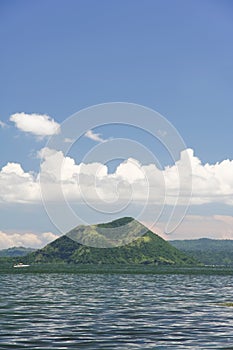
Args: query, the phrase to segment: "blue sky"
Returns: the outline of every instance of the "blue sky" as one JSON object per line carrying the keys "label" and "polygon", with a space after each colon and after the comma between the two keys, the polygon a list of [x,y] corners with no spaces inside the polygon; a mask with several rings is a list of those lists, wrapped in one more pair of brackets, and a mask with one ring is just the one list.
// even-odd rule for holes
{"label": "blue sky", "polygon": [[[46,143],[46,137],[39,138],[32,134],[23,132],[9,119],[11,115],[21,112],[28,114],[46,114],[60,124],[71,115],[84,108],[101,103],[116,101],[140,104],[158,111],[171,122],[183,138],[188,148],[193,149],[195,154],[203,164],[214,164],[232,158],[233,140],[232,136],[233,124],[233,47],[232,43],[233,31],[233,3],[229,0],[215,1],[201,0],[94,1],[52,0],[48,1],[2,0],[0,6],[0,41],[1,45],[0,66],[0,120],[7,126],[0,128],[1,155],[0,168],[4,167],[8,162],[19,163],[25,172],[33,171],[38,172],[40,161],[36,154]],[[36,206],[26,209],[28,204],[5,203],[3,200],[0,231],[5,232],[57,232]],[[163,166],[170,165],[170,159],[158,143],[154,143],[144,134],[132,134],[129,128],[123,129],[109,126],[94,130],[104,139],[130,136],[155,152]],[[224,215],[230,220],[232,206],[224,202],[194,205],[191,215]],[[84,137],[79,146],[79,152],[70,152],[78,164],[83,154],[93,146],[94,141]],[[36,224],[34,219],[29,219],[26,225],[27,209],[40,217],[40,223]],[[13,223],[10,217],[14,214],[17,218]]]}

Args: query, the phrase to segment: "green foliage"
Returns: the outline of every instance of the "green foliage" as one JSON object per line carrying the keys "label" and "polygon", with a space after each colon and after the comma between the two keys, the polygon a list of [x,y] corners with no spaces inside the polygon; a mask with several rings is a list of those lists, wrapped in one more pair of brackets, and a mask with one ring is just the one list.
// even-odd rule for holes
{"label": "green foliage", "polygon": [[127,217],[116,220],[109,223],[94,225],[85,226],[83,225],[77,227],[69,232],[68,232],[67,236],[76,241],[84,245],[95,247],[102,247],[107,248],[114,247],[118,245],[124,245],[129,243],[133,240],[141,236],[145,233],[147,229],[142,225],[138,222],[132,218]]}
{"label": "green foliage", "polygon": [[[42,249],[28,255],[23,261],[29,263],[54,263],[104,265],[126,264],[163,265],[181,265],[181,266],[197,264],[195,260],[181,252],[157,235],[148,230],[141,224],[131,218],[125,218],[106,224],[95,225],[87,226],[80,226],[54,241]],[[122,246],[116,247],[99,248],[90,246],[94,242],[106,242],[111,243],[115,240],[110,234],[107,238],[102,232],[103,228],[105,233],[107,228],[113,228],[116,226],[117,230],[114,230],[123,242],[130,238],[131,243]],[[81,244],[77,242],[82,238],[87,245]],[[132,238],[137,237],[144,231],[144,235],[132,241]],[[72,237],[76,240],[71,239]]]}
{"label": "green foliage", "polygon": [[108,223],[103,223],[98,225],[99,228],[112,228],[121,227],[128,224],[133,221],[134,221],[134,218],[130,217],[123,217],[125,218],[121,218]]}
{"label": "green foliage", "polygon": [[29,253],[34,251],[36,249],[31,248],[19,247],[13,247],[11,248],[0,250],[0,257],[19,257],[27,255]]}
{"label": "green foliage", "polygon": [[183,240],[169,241],[172,245],[181,251],[206,265],[216,265],[229,266],[233,266],[233,240],[216,240],[212,239],[202,238],[203,239],[191,240]]}

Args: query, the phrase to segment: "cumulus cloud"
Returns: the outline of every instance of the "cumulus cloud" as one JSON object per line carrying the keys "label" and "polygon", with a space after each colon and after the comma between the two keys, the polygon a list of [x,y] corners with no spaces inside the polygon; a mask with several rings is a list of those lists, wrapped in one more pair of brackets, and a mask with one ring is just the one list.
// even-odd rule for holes
{"label": "cumulus cloud", "polygon": [[[180,195],[184,197],[189,194],[190,182],[192,182],[192,197],[191,204],[220,203],[231,205],[233,204],[233,161],[227,160],[211,165],[207,163],[203,165],[199,159],[194,155],[193,150],[189,149],[183,151],[179,160],[173,166],[168,166],[162,170],[158,169],[155,164],[143,165],[135,159],[130,158],[121,163],[116,169],[113,174],[109,174],[106,165],[98,163],[85,164],[81,163],[77,165],[73,159],[69,157],[64,157],[63,153],[53,150],[45,149],[42,164],[42,173],[46,178],[57,182],[61,181],[64,185],[63,189],[65,194],[69,192],[71,197],[75,198],[79,198],[80,194],[80,189],[89,199],[98,200],[100,195],[102,199],[110,200],[117,196],[124,199],[131,195],[133,199],[137,201],[149,199],[151,203],[160,203],[165,199],[166,204],[174,204],[180,190],[180,174],[182,177],[182,184],[183,190]],[[188,174],[188,169],[191,165],[192,174]]]}
{"label": "cumulus cloud", "polygon": [[85,133],[85,137],[86,137],[94,141],[102,143],[107,141],[103,139],[99,133],[95,133],[91,130],[89,130]]}
{"label": "cumulus cloud", "polygon": [[38,234],[34,233],[8,233],[0,231],[0,249],[6,249],[12,247],[17,247],[22,246],[27,247],[40,248],[44,246],[59,237],[59,236],[51,232],[47,232]]}
{"label": "cumulus cloud", "polygon": [[[189,193],[190,181],[192,182],[192,195],[191,204],[196,205],[208,203],[219,203],[233,205],[233,160],[227,160],[214,164],[204,164],[196,157],[191,149],[184,150],[179,160],[173,166],[168,166],[161,170],[154,164],[143,165],[135,159],[130,158],[119,164],[114,173],[109,173],[106,165],[98,162],[76,164],[75,160],[59,151],[44,147],[38,154],[41,159],[41,173],[25,172],[19,163],[9,163],[0,170],[0,201],[11,202],[32,203],[41,201],[40,188],[41,183],[46,192],[46,199],[56,201],[65,199],[59,197],[58,189],[61,188],[66,200],[76,201],[83,197],[94,202],[112,202],[132,200],[137,204],[147,201],[151,205],[164,203],[170,205],[174,205],[180,190],[180,174],[182,177],[182,186],[181,199],[185,202]],[[188,168],[191,164],[192,174],[188,174]]]}
{"label": "cumulus cloud", "polygon": [[18,129],[24,132],[30,133],[39,137],[44,137],[54,135],[59,133],[60,131],[60,125],[56,122],[50,116],[43,114],[45,115],[37,114],[27,114],[23,112],[21,113],[16,113],[10,116],[10,121],[12,121]]}
{"label": "cumulus cloud", "polygon": [[16,163],[7,163],[7,165],[2,168],[0,172],[0,202],[21,203],[31,203],[40,201],[41,197],[40,193],[40,189],[38,180],[38,176],[32,172],[25,172],[22,168],[20,164]]}

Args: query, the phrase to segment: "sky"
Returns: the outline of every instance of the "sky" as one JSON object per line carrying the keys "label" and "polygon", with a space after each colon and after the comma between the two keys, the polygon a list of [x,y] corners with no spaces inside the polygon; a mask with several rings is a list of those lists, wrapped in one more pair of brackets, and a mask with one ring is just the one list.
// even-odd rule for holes
{"label": "sky", "polygon": [[[0,148],[0,249],[16,245],[40,247],[82,222],[91,223],[106,221],[125,215],[132,215],[151,227],[165,239],[184,239],[204,237],[233,239],[233,140],[232,136],[233,124],[233,3],[229,0],[139,0],[98,1],[90,0],[52,0],[48,1],[10,0],[0,0]],[[167,232],[166,227],[174,206],[177,213],[171,219],[172,232]],[[61,187],[65,198],[59,198]],[[154,119],[150,116],[148,111],[154,111]],[[147,206],[145,213],[141,214],[146,202]],[[168,138],[172,146],[167,150]],[[176,204],[180,186],[182,190]],[[190,199],[190,185],[193,193]]]}

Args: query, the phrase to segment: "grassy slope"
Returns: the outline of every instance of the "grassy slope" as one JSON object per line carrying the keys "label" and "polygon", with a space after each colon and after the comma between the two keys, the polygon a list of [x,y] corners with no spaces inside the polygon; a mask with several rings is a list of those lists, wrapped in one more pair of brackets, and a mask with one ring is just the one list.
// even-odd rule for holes
{"label": "grassy slope", "polygon": [[233,240],[216,240],[212,239],[202,238],[203,239],[191,240],[183,240],[169,241],[173,246],[196,259],[199,259],[203,264],[210,265],[216,265],[233,266]]}
{"label": "grassy slope", "polygon": [[[99,248],[83,245],[71,239],[67,236],[62,236],[42,249],[28,255],[26,261],[40,263],[55,263],[94,264],[138,264],[191,265],[195,265],[198,263],[192,258],[188,257],[160,237],[150,231],[148,231],[141,237],[123,246],[110,248]],[[128,220],[131,218],[125,218],[111,222],[113,223],[97,225],[86,228],[82,226],[72,231],[72,235],[78,236],[80,239],[80,232],[76,232],[81,228],[81,235],[85,232],[88,241],[91,242],[97,238],[99,240],[106,239],[101,237],[101,229],[111,227],[121,227],[122,223],[124,224],[124,220]],[[144,226],[138,223],[138,230],[140,231]],[[133,236],[136,231],[134,226]],[[123,239],[125,239],[125,233],[124,231]]]}

